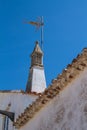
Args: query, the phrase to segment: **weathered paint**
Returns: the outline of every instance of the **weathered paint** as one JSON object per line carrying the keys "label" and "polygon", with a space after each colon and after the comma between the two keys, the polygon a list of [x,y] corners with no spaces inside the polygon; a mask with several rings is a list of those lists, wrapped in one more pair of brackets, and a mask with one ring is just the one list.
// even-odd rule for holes
{"label": "weathered paint", "polygon": [[[33,95],[25,94],[19,92],[11,91],[9,92],[0,92],[0,110],[4,110],[12,112],[16,113],[15,114],[15,119],[22,113],[27,106],[29,106],[29,104],[30,104],[34,101],[36,100],[37,96]],[[1,114],[0,115],[0,130],[5,130],[3,129],[4,125],[5,116]],[[12,129],[16,130],[15,129],[11,120],[9,118],[8,126],[8,130],[14,130]]]}
{"label": "weathered paint", "polygon": [[78,75],[71,83],[67,85],[67,87],[63,89],[60,93],[37,113],[36,114],[32,119],[19,129],[22,130],[86,130],[87,128],[87,69],[86,69]]}

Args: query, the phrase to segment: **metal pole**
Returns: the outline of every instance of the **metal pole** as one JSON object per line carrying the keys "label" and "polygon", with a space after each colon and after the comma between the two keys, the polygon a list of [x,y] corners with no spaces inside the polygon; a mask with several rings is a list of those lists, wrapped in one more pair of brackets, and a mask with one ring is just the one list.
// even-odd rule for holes
{"label": "metal pole", "polygon": [[43,51],[43,41],[44,43],[43,38],[43,27],[44,23],[43,20],[43,16],[41,16],[41,48]]}

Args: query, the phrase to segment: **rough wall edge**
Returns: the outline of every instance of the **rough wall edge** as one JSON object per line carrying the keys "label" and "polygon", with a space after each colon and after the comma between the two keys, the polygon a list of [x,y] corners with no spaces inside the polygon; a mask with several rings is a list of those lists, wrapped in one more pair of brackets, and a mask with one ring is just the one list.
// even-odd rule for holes
{"label": "rough wall edge", "polygon": [[56,79],[53,79],[51,85],[49,85],[49,86],[45,91],[44,93],[40,94],[38,99],[36,99],[36,101],[31,104],[33,105],[30,105],[25,109],[23,113],[21,113],[21,116],[20,114],[14,123],[14,126],[17,128],[19,128],[24,125],[31,119],[33,118],[36,112],[37,112],[47,104],[47,102],[51,101],[55,96],[59,94],[59,92],[75,79],[77,75],[79,75],[87,66],[87,48],[84,48],[81,54],[80,54],[75,58],[77,59],[73,59],[72,63],[68,65],[66,69],[63,70],[62,74],[58,75]]}
{"label": "rough wall edge", "polygon": [[31,92],[26,92],[23,90],[0,90],[0,93],[12,94],[16,94],[14,93],[19,94],[28,95],[31,96],[29,95],[33,96],[37,96],[41,95],[41,93]]}

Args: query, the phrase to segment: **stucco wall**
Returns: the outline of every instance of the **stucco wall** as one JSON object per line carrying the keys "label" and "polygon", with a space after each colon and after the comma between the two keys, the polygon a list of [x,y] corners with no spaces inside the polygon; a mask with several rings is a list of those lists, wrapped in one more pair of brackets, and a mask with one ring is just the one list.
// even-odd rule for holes
{"label": "stucco wall", "polygon": [[36,114],[31,120],[22,127],[21,126],[20,130],[87,130],[87,69],[84,70],[84,71],[80,73],[80,75],[75,78],[67,87],[62,90],[58,96],[57,96],[51,101],[43,108],[37,113]]}
{"label": "stucco wall", "polygon": [[[15,114],[15,120],[18,116],[19,115],[23,112],[25,108],[35,100],[36,100],[37,96],[27,94],[23,94],[19,92],[1,92],[0,90],[0,110],[4,110],[12,112],[16,113]],[[5,130],[3,129],[4,125],[4,118],[5,118],[1,113],[0,115],[0,130]],[[13,124],[11,120],[9,118],[8,127],[9,129],[7,130],[14,130],[15,128],[14,129]]]}
{"label": "stucco wall", "polygon": [[32,86],[30,87],[32,87],[31,91],[34,92],[40,93],[44,92],[44,91],[46,88],[46,82],[45,77],[44,68],[36,67],[34,65],[33,69],[32,80]]}

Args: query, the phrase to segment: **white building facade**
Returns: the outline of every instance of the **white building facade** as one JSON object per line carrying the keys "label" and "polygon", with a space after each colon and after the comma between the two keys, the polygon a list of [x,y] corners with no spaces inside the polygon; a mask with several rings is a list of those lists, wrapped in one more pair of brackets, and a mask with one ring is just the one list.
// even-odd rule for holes
{"label": "white building facade", "polygon": [[14,125],[13,127],[13,123],[19,115],[23,112],[24,112],[24,109],[30,105],[28,104],[32,104],[32,102],[36,100],[38,96],[33,94],[27,94],[22,92],[14,91],[15,92],[11,91],[6,91],[8,92],[4,91],[0,91],[0,110],[7,111],[5,112],[10,112],[14,113],[14,121],[11,121],[9,117],[8,119],[8,116],[1,114],[0,115],[0,130],[15,130]]}

